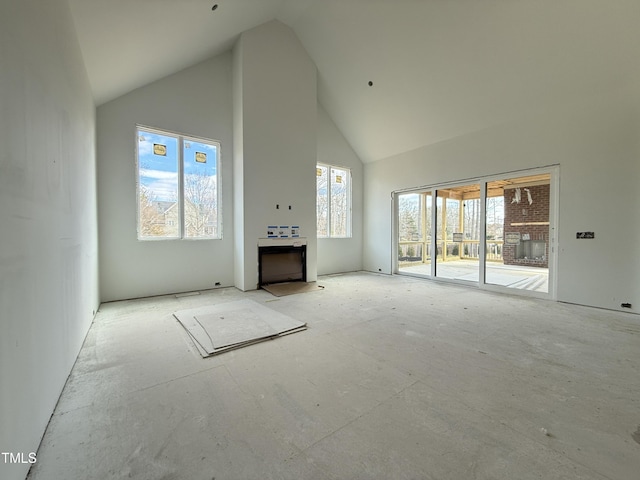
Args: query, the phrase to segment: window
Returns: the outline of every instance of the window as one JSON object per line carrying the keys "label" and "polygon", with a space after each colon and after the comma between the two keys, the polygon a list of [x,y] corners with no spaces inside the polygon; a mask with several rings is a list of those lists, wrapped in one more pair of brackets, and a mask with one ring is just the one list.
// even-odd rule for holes
{"label": "window", "polygon": [[186,136],[144,127],[137,127],[136,155],[137,165],[137,196],[138,208],[137,225],[138,239],[143,240],[166,239],[221,239],[221,230],[219,206],[219,158],[220,144],[216,141]]}
{"label": "window", "polygon": [[327,165],[317,164],[317,237],[351,237],[351,173],[349,169]]}

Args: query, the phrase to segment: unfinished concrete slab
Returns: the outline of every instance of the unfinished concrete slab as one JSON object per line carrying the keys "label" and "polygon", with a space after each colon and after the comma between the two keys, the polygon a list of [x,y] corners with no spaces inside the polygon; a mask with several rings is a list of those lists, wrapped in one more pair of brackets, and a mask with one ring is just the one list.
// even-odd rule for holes
{"label": "unfinished concrete slab", "polygon": [[[357,273],[322,277],[325,292],[276,298],[263,291],[216,290],[181,298],[170,296],[102,305],[45,435],[30,477],[34,479],[311,479],[536,479],[635,479],[640,468],[640,376],[640,318],[634,315],[499,294],[408,277]],[[203,360],[180,333],[172,311],[247,299],[310,325],[305,332]]]}

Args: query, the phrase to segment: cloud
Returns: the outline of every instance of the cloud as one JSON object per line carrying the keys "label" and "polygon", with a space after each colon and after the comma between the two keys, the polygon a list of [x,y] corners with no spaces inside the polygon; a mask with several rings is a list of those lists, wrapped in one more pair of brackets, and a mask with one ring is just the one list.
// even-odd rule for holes
{"label": "cloud", "polygon": [[138,144],[138,155],[141,156],[149,155],[153,153],[153,144],[146,140],[144,141],[139,141]]}
{"label": "cloud", "polygon": [[176,172],[171,172],[147,169],[140,169],[140,183],[150,191],[151,197],[153,200],[164,201],[175,201],[178,193],[178,180]]}
{"label": "cloud", "polygon": [[150,196],[152,200],[163,201],[176,201],[178,192],[177,187],[177,182],[172,182],[167,180],[161,181],[153,181],[152,182],[142,181],[141,182],[150,192]]}
{"label": "cloud", "polygon": [[177,172],[166,171],[151,169],[145,169],[141,168],[139,172],[140,172],[140,179],[146,178],[153,179],[174,179],[177,184]]}

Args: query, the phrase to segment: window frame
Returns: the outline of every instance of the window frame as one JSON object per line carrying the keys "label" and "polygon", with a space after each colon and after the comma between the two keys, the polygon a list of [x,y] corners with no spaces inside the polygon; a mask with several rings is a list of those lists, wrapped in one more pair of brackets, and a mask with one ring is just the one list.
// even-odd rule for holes
{"label": "window frame", "polygon": [[[337,238],[339,239],[352,238],[352,175],[351,168],[343,166],[333,165],[320,162],[316,162],[316,170],[321,167],[326,168],[327,180],[327,191],[326,195],[327,201],[327,209],[326,228],[323,236],[318,227],[318,218],[316,209],[316,234],[317,238]],[[348,177],[348,185],[346,191],[346,204],[345,208],[346,220],[346,235],[331,235],[332,209],[331,200],[332,171],[333,169],[345,171]],[[316,208],[317,208],[319,196],[317,184],[316,185]],[[318,177],[316,172],[316,178]]]}
{"label": "window frame", "polygon": [[[223,236],[222,228],[221,183],[221,143],[217,140],[188,134],[184,134],[158,128],[137,124],[135,128],[135,168],[136,190],[136,235],[138,241],[150,241],[193,240],[197,241],[210,240],[221,240]],[[178,183],[176,207],[178,211],[176,220],[169,220],[168,225],[172,226],[173,222],[177,223],[178,231],[177,235],[163,236],[155,235],[142,235],[141,210],[141,186],[140,137],[145,133],[172,138],[176,140],[177,183]],[[215,182],[216,186],[215,199],[215,210],[216,216],[215,227],[217,234],[202,236],[188,236],[185,211],[185,159],[184,150],[187,142],[201,143],[215,148]],[[204,227],[205,231],[209,229],[208,225]]]}

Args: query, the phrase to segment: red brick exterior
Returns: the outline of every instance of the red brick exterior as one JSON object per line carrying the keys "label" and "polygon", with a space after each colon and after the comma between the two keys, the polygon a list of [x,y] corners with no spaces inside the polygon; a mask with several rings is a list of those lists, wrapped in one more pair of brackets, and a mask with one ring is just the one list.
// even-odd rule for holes
{"label": "red brick exterior", "polygon": [[[550,185],[539,185],[538,186],[520,187],[521,195],[520,203],[511,203],[515,195],[516,189],[505,189],[504,194],[505,212],[504,225],[505,243],[503,247],[503,260],[505,265],[520,265],[535,266],[547,268],[549,255],[549,231]],[[533,258],[517,258],[518,246],[514,245],[508,245],[506,241],[508,233],[519,232],[521,236],[521,245],[519,249],[524,249],[525,243],[522,238],[528,234],[531,241],[544,241],[544,255]],[[530,223],[533,222],[546,222],[546,225],[526,225],[514,226],[513,223]],[[530,206],[525,188],[529,189],[533,203]],[[521,257],[523,253],[519,252]]]}

